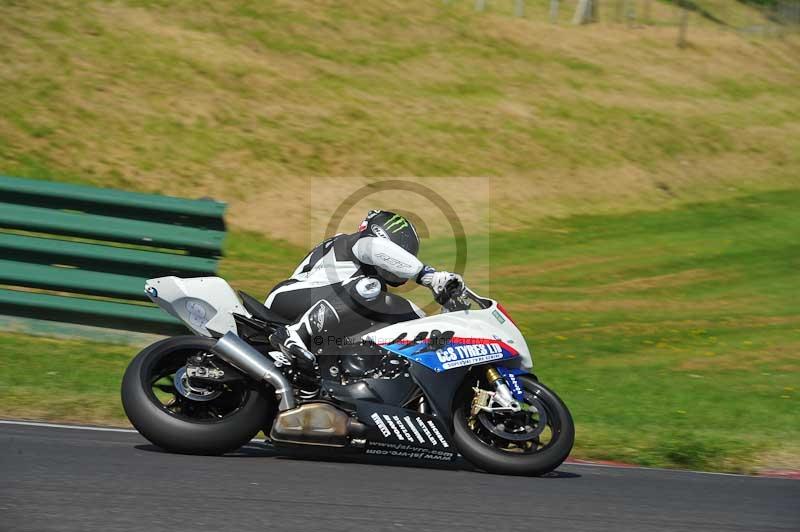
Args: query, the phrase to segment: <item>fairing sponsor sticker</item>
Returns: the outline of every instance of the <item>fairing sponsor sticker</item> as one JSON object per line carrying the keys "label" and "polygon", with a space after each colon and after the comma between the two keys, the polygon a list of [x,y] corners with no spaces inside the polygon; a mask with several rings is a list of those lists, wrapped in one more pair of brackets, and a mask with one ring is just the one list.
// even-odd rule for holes
{"label": "fairing sponsor sticker", "polygon": [[500,359],[504,356],[502,348],[499,343],[480,344],[455,345],[437,350],[436,354],[444,369],[448,369]]}
{"label": "fairing sponsor sticker", "polygon": [[427,449],[429,451],[433,449],[452,451],[452,443],[445,434],[446,430],[438,424],[436,419],[426,415],[400,408],[387,405],[376,405],[372,403],[358,401],[358,417],[368,425],[374,426],[377,430],[366,438],[371,442],[387,442],[398,443]]}
{"label": "fairing sponsor sticker", "polygon": [[492,314],[499,323],[501,324],[505,323],[506,320],[499,311],[495,309],[495,310],[492,311]]}
{"label": "fairing sponsor sticker", "polygon": [[396,443],[368,441],[367,445],[366,454],[373,455],[380,455],[414,459],[444,461],[452,461],[456,456],[454,452],[432,449],[428,449],[411,445]]}
{"label": "fairing sponsor sticker", "polygon": [[441,342],[436,349],[431,349],[431,344],[436,344],[436,340],[400,340],[393,343],[380,344],[387,350],[398,355],[409,358],[438,372],[460,367],[516,357],[520,354],[516,349],[499,338],[481,338],[451,337],[444,342],[443,346]]}

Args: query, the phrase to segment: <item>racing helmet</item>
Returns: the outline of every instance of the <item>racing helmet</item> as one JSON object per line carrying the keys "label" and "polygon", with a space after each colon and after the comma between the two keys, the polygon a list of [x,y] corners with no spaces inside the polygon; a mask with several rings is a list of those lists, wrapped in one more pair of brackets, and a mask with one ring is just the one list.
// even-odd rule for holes
{"label": "racing helmet", "polygon": [[[405,250],[415,256],[419,253],[420,242],[416,230],[411,222],[406,218],[394,212],[381,210],[371,210],[359,226],[359,233],[387,239],[398,245]],[[399,286],[405,283],[408,279],[402,279],[383,269],[376,267],[377,274],[388,284],[392,286]]]}

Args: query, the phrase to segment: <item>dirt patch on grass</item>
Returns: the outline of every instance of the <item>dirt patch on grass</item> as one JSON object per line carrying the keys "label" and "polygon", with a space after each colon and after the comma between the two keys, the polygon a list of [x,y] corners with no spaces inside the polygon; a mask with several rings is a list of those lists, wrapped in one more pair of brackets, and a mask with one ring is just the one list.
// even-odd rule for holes
{"label": "dirt patch on grass", "polygon": [[[309,177],[289,181],[289,187],[270,187],[256,192],[232,206],[227,217],[233,225],[263,231],[269,226],[272,233],[295,244],[307,246],[312,245],[337,232],[353,232],[370,209],[385,209],[399,212],[414,222],[422,239],[449,237],[462,231],[472,236],[486,233],[489,226],[485,223],[492,205],[490,180],[483,178],[436,177],[422,178],[409,177],[394,179],[341,178]],[[439,202],[439,197],[447,199],[445,207],[468,206],[455,212],[451,217]],[[406,189],[390,184],[397,181],[417,187],[418,191]],[[355,195],[363,198],[355,202]]]}
{"label": "dirt patch on grass", "polygon": [[788,471],[794,471],[793,478],[800,478],[800,447],[795,445],[788,449],[774,450],[768,451],[756,458],[756,464],[758,469],[777,471],[782,471],[786,473],[782,476],[788,476]]}

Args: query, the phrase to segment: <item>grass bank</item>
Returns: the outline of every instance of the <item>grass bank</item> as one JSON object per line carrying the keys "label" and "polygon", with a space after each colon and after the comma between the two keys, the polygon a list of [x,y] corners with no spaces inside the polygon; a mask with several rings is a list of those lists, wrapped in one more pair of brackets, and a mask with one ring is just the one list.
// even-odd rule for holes
{"label": "grass bank", "polygon": [[[796,288],[800,283],[800,191],[786,191],[690,205],[668,211],[599,216],[581,216],[543,222],[520,231],[470,239],[476,262],[471,284],[503,301],[526,335],[533,350],[537,374],[559,392],[571,408],[578,426],[575,457],[629,461],[654,466],[685,467],[724,471],[751,471],[761,468],[800,467],[798,407],[800,364],[800,308]],[[119,379],[135,348],[80,341],[60,341],[0,334],[0,415],[89,422],[125,423],[118,400]],[[244,234],[233,234],[223,272],[237,286],[262,294],[302,256],[302,249]],[[422,244],[431,262],[448,261],[433,241]],[[491,254],[479,253],[481,247],[489,247]]]}
{"label": "grass bank", "polygon": [[[4,2],[0,7],[0,170],[5,173],[188,196],[211,196],[231,202],[228,218],[233,226],[302,244],[308,232],[305,224],[316,200],[341,187],[337,180],[310,179],[334,176],[384,177],[401,176],[496,176],[497,203],[514,205],[495,232],[523,227],[533,218],[668,207],[793,186],[800,164],[800,65],[797,36],[775,39],[744,38],[702,18],[692,21],[689,49],[675,47],[675,27],[617,25],[605,10],[600,25],[549,24],[547,0],[530,0],[528,18],[513,18],[510,2],[489,2],[489,11],[477,14],[470,1],[394,0],[371,2],[152,0],[87,1],[45,0],[38,2]],[[705,0],[699,3],[723,17],[730,11],[757,18],[757,12],[731,0]],[[466,210],[484,201],[470,190],[454,189],[444,192]],[[654,18],[676,21],[675,6],[652,2]],[[563,2],[565,20],[575,2]],[[612,1],[600,4],[613,12]]]}

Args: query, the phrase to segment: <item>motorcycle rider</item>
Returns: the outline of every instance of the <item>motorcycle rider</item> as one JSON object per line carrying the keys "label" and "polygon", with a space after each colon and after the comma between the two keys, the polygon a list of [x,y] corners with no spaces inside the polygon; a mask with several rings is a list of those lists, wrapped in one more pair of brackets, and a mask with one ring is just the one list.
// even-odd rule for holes
{"label": "motorcycle rider", "polygon": [[410,279],[431,289],[437,302],[442,304],[450,297],[464,293],[464,284],[460,275],[424,265],[416,256],[419,250],[419,238],[413,225],[407,218],[390,211],[372,210],[361,223],[356,233],[336,235],[319,244],[308,253],[289,279],[278,284],[268,295],[265,306],[292,323],[272,334],[271,342],[301,365],[313,366],[315,359],[312,350],[320,351],[326,341],[337,341],[369,328],[424,317],[424,312],[406,298],[387,292],[387,286],[399,287]]}

